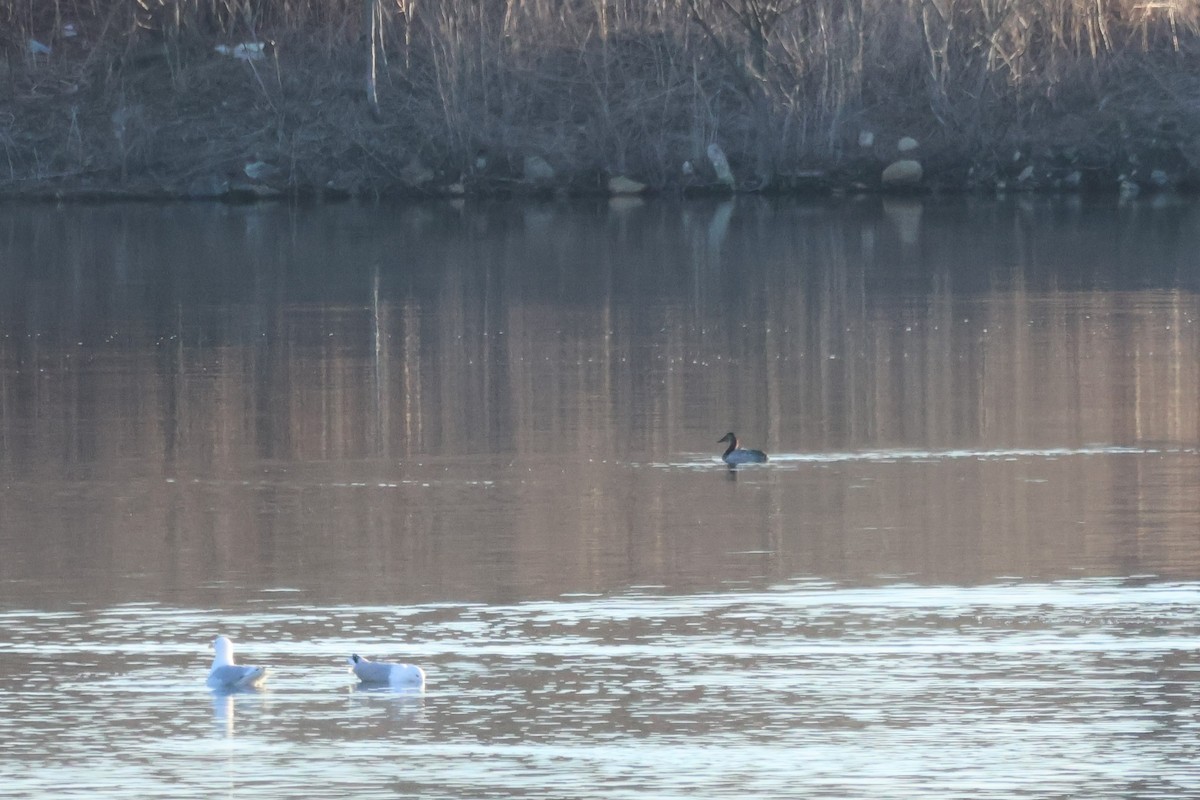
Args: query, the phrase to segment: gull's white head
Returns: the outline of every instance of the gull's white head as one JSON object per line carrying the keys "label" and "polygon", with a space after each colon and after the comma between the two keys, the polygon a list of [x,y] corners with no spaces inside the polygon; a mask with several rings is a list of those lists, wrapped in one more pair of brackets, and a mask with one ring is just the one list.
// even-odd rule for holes
{"label": "gull's white head", "polygon": [[214,664],[231,664],[233,657],[233,644],[231,640],[224,635],[220,635],[213,641],[212,646],[215,652]]}

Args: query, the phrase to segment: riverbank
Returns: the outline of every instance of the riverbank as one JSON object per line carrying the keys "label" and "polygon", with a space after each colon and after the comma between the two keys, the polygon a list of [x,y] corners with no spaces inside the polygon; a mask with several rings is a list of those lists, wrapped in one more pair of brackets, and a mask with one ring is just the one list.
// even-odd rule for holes
{"label": "riverbank", "polygon": [[297,12],[303,5],[263,2],[254,20],[182,4],[173,17],[157,6],[134,17],[116,0],[35,17],[0,0],[0,167],[0,197],[30,199],[214,199],[251,201],[265,198],[755,192],[775,193],[1026,191],[1118,192],[1195,191],[1200,182],[1200,12],[1106,0],[1091,10],[1011,3],[1001,8],[820,0],[794,8],[756,0],[726,3],[509,4],[494,14],[451,2],[429,13],[409,2],[382,7],[369,0],[329,4],[324,16]]}

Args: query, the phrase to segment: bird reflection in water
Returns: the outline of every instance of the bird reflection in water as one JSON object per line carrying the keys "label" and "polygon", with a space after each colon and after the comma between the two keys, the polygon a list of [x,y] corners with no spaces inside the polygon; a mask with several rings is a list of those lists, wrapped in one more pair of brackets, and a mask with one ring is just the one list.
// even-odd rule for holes
{"label": "bird reflection in water", "polygon": [[[216,733],[224,738],[233,739],[235,730],[235,702],[241,702],[244,710],[251,697],[259,698],[259,705],[266,702],[266,694],[253,688],[228,689],[212,691],[212,708],[214,729]],[[239,697],[244,698],[240,701],[235,701]]]}

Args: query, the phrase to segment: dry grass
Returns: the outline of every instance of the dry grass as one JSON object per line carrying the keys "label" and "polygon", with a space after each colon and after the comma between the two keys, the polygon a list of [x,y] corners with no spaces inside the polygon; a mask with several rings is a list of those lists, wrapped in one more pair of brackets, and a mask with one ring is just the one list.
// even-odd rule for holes
{"label": "dry grass", "polygon": [[[918,137],[930,163],[1001,162],[1020,146],[1115,164],[1153,143],[1190,162],[1200,89],[1200,4],[1190,0],[505,0],[501,2],[386,0],[0,0],[0,184],[145,184],[176,190],[205,175],[234,176],[246,160],[270,162],[288,186],[342,185],[357,192],[386,188],[430,168],[443,180],[502,180],[518,174],[525,155],[541,155],[580,185],[596,185],[605,174],[628,173],[660,185],[677,181],[681,162],[700,160],[708,143],[720,142],[742,175],[766,181],[791,170],[886,157],[857,151],[858,133],[870,129],[888,144],[904,133]],[[273,41],[270,57],[250,63],[216,55],[214,45]],[[475,157],[482,149],[490,158],[484,175],[475,174]],[[367,104],[367,76],[373,75],[378,109]],[[52,48],[49,55],[30,52],[31,39]]]}

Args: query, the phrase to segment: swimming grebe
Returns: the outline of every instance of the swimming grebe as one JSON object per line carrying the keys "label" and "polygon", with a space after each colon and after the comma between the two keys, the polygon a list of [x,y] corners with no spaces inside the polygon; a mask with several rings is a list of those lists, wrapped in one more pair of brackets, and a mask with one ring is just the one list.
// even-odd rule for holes
{"label": "swimming grebe", "polygon": [[767,456],[763,451],[754,449],[739,449],[738,444],[738,439],[732,431],[723,436],[717,443],[730,443],[722,456],[724,462],[731,465],[749,463],[764,463],[768,460]]}

